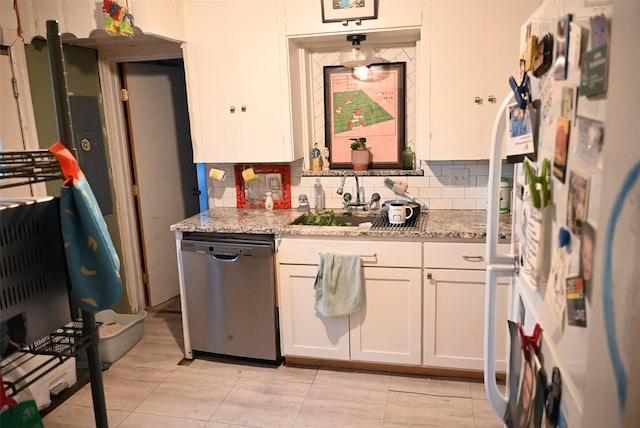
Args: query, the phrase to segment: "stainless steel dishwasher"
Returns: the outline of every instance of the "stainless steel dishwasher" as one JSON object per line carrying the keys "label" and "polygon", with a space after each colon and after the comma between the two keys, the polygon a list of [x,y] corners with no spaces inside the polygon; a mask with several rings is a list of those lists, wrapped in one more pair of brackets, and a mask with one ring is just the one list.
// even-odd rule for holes
{"label": "stainless steel dishwasher", "polygon": [[277,313],[275,298],[274,250],[274,235],[198,233],[184,233],[181,243],[188,321],[192,349],[197,351],[264,360],[280,361]]}

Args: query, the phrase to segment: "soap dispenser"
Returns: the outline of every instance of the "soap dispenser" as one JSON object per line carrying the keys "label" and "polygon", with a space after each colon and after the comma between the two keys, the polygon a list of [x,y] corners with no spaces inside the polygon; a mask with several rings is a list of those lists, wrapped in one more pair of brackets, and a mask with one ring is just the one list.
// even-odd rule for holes
{"label": "soap dispenser", "polygon": [[273,210],[274,208],[274,202],[272,196],[272,192],[266,192],[265,205],[265,209],[269,211]]}
{"label": "soap dispenser", "polygon": [[316,178],[316,182],[314,186],[314,190],[315,194],[314,193],[315,203],[315,209],[317,212],[322,211],[325,209],[324,198],[324,193],[320,179],[321,178]]}

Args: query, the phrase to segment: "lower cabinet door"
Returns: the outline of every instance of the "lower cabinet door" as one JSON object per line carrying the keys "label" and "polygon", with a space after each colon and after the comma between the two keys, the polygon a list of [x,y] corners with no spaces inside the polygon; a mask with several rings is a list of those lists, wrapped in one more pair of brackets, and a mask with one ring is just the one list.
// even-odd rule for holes
{"label": "lower cabinet door", "polygon": [[357,361],[412,365],[421,365],[422,274],[421,269],[397,268],[380,268],[368,267],[363,269],[366,301],[364,309],[350,316],[351,360]]}
{"label": "lower cabinet door", "polygon": [[[426,269],[424,280],[424,366],[471,370],[483,370],[484,346],[484,311],[485,289],[485,271],[479,270]],[[506,371],[508,329],[506,320],[510,311],[510,280],[504,279],[498,284],[496,320],[505,320],[496,322],[496,369],[502,372]]]}
{"label": "lower cabinet door", "polygon": [[349,317],[324,317],[315,311],[315,291],[313,286],[317,270],[317,266],[305,265],[281,265],[278,270],[280,327],[282,354],[286,356],[292,356],[341,360],[349,360],[350,356],[349,343]]}

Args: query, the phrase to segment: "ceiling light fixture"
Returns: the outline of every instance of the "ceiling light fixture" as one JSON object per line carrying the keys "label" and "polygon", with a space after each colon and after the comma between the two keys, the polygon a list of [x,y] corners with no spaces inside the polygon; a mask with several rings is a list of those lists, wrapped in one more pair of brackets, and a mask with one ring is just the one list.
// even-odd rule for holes
{"label": "ceiling light fixture", "polygon": [[359,44],[366,39],[366,35],[358,34],[351,35],[347,35],[347,41],[350,41],[352,44],[351,48],[340,50],[340,61],[341,65],[348,68],[365,67],[370,65],[374,62],[375,54],[373,48],[367,47],[363,47]]}

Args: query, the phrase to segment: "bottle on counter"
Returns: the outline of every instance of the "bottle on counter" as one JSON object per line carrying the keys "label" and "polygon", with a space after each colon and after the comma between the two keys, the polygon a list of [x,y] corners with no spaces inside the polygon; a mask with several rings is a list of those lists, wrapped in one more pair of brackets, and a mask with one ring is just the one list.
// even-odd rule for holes
{"label": "bottle on counter", "polygon": [[415,152],[413,152],[410,146],[407,146],[403,153],[403,169],[406,170],[414,170],[415,168],[416,161]]}
{"label": "bottle on counter", "polygon": [[315,208],[316,212],[325,210],[324,197],[324,193],[320,179],[321,178],[316,178],[316,182],[314,186],[314,190]]}
{"label": "bottle on counter", "polygon": [[502,177],[500,182],[499,197],[499,213],[505,213],[509,212],[510,208],[511,190],[509,185],[509,181],[507,177]]}
{"label": "bottle on counter", "polygon": [[266,192],[265,205],[265,209],[270,211],[274,209],[274,202],[272,196],[272,192]]}

